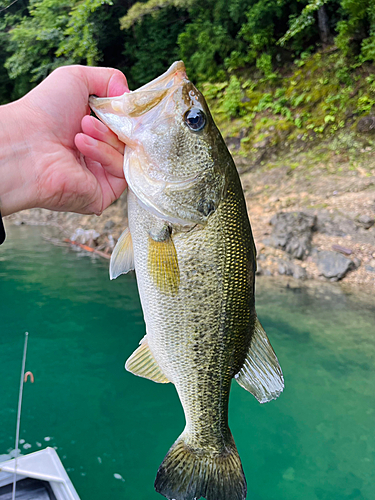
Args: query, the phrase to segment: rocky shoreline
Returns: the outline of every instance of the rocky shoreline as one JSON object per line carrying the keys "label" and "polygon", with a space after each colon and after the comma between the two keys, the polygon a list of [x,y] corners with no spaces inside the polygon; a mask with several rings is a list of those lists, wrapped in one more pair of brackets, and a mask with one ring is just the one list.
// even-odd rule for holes
{"label": "rocky shoreline", "polygon": [[[264,168],[252,168],[243,159],[237,158],[237,164],[240,171],[258,255],[258,274],[273,276],[283,275],[298,280],[338,281],[359,287],[370,294],[375,291],[375,175],[360,169],[329,173],[318,167],[310,170],[282,166],[268,170]],[[15,214],[6,219],[15,224],[42,225],[53,229],[53,237],[45,239],[60,245],[69,240],[85,245],[109,257],[114,245],[127,224],[126,193],[99,217],[53,212],[41,209],[29,210]]]}
{"label": "rocky shoreline", "polygon": [[307,166],[303,156],[296,155],[295,162],[299,166],[292,168],[286,164],[272,169],[246,167],[246,160],[238,166],[244,171],[241,176],[258,252],[258,273],[269,275],[283,275],[292,276],[296,279],[332,281],[339,281],[358,287],[372,294],[375,288],[375,171],[373,167],[365,169],[358,165],[354,170],[352,165],[343,161],[339,164]]}
{"label": "rocky shoreline", "polygon": [[[277,264],[277,270],[279,275],[290,275],[297,279],[311,279],[322,277],[334,282],[350,277],[349,273],[359,271],[362,275],[357,277],[359,282],[366,281],[370,282],[373,272],[375,278],[375,241],[374,220],[367,216],[359,217],[357,222],[338,215],[332,214],[325,210],[300,212],[279,212],[271,218],[270,223],[272,229],[270,235],[264,239],[258,259],[260,263],[258,273],[270,274],[270,261]],[[278,255],[269,251],[269,248],[280,249],[284,252]],[[268,255],[269,259],[263,272],[262,263],[267,260]]]}

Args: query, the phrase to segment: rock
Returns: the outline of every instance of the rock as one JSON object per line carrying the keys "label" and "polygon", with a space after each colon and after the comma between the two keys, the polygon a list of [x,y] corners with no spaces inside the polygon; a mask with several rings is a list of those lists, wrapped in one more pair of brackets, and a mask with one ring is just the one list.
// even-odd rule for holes
{"label": "rock", "polygon": [[361,266],[361,260],[359,258],[355,257],[352,259],[353,265],[354,263],[354,268],[357,268]]}
{"label": "rock", "polygon": [[358,219],[358,223],[363,227],[366,229],[368,229],[373,226],[375,222],[374,217],[373,217],[366,215],[361,215]]}
{"label": "rock", "polygon": [[375,133],[375,116],[368,115],[360,119],[357,124],[357,131],[361,133]]}
{"label": "rock", "polygon": [[279,262],[278,271],[280,275],[294,276],[293,277],[293,278],[298,279],[306,279],[307,275],[306,270],[296,263],[292,261],[281,261]]}
{"label": "rock", "polygon": [[114,221],[110,219],[110,220],[107,221],[104,226],[104,230],[110,230],[116,225]]}
{"label": "rock", "polygon": [[354,262],[343,255],[339,253],[330,251],[320,251],[315,254],[314,260],[317,264],[319,270],[322,275],[332,281],[337,281],[341,279],[346,275],[348,271],[352,270],[355,266]]}
{"label": "rock", "polygon": [[370,272],[375,273],[375,267],[374,267],[370,265],[366,265],[365,268],[368,272]]}
{"label": "rock", "polygon": [[300,259],[304,258],[310,253],[311,245],[312,233],[314,229],[316,220],[315,216],[300,212],[295,212],[285,213],[281,212],[272,217],[270,222],[274,227],[271,236],[263,242],[277,248],[281,248],[287,252],[293,257]]}
{"label": "rock", "polygon": [[326,234],[330,236],[338,236],[342,237],[348,235],[352,235],[356,233],[357,227],[354,221],[338,215],[333,216],[327,212],[322,211],[317,214],[316,229],[319,232]]}

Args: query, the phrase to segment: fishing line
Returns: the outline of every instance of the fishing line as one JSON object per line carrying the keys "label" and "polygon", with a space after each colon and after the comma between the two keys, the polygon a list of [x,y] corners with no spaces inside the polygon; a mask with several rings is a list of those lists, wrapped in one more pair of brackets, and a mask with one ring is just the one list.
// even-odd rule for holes
{"label": "fishing line", "polygon": [[28,332],[25,332],[25,336],[23,356],[20,385],[18,404],[17,423],[16,428],[15,451],[15,465],[14,472],[13,485],[12,500],[15,500],[16,490],[16,480],[17,466],[18,450],[19,440],[20,424],[22,401],[23,389],[24,381],[24,377],[26,358],[28,338]]}

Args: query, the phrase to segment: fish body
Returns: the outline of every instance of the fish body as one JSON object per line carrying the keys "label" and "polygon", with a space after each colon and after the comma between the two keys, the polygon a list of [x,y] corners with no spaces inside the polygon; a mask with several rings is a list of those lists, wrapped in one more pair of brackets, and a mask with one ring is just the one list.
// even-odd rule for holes
{"label": "fish body", "polygon": [[263,402],[276,398],[283,389],[283,376],[275,354],[257,318],[254,300],[254,285],[256,265],[256,252],[240,181],[235,165],[211,116],[203,96],[187,78],[183,62],[176,62],[165,74],[135,92],[113,99],[91,98],[90,104],[94,111],[127,145],[124,162],[125,175],[129,185],[128,206],[129,228],[123,233],[112,256],[110,271],[112,278],[135,268],[147,332],[139,347],[127,361],[126,367],[129,371],[157,382],[174,384],[185,413],[186,425],[184,431],[172,446],[159,468],[155,483],[156,490],[170,500],[193,500],[203,497],[209,500],[245,500],[247,488],[242,466],[228,423],[228,403],[232,378]]}

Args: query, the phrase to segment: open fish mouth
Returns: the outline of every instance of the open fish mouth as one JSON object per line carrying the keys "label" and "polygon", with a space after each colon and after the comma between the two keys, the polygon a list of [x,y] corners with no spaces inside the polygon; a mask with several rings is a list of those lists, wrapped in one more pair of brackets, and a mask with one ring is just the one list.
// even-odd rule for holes
{"label": "open fish mouth", "polygon": [[[124,116],[135,118],[143,115],[159,104],[164,98],[173,93],[174,89],[184,83],[189,81],[186,74],[186,70],[183,61],[176,61],[166,72],[154,80],[135,90],[118,97],[108,98],[101,98],[94,96],[90,96],[89,101],[89,105],[98,116],[106,122],[105,116],[109,113],[121,115],[121,121],[124,122]],[[129,134],[126,138],[129,145]]]}
{"label": "open fish mouth", "polygon": [[175,85],[181,84],[184,80],[188,80],[185,67],[183,61],[175,61],[167,71],[154,80],[144,85],[136,90],[135,92],[169,88]]}

